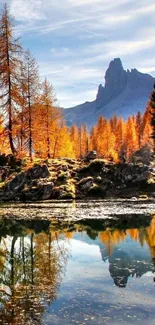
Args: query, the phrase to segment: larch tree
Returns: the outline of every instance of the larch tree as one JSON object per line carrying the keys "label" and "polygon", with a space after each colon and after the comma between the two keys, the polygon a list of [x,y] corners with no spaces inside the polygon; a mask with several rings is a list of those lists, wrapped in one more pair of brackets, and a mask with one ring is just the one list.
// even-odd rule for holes
{"label": "larch tree", "polygon": [[9,12],[7,5],[5,3],[0,19],[0,90],[1,107],[3,108],[3,114],[7,119],[7,123],[9,142],[11,151],[14,155],[16,151],[13,139],[13,120],[14,110],[16,109],[16,105],[18,101],[18,81],[19,77],[18,72],[19,62],[19,56],[21,52],[21,47],[17,39],[13,35],[13,25],[12,18]]}
{"label": "larch tree", "polygon": [[155,85],[154,83],[154,88],[151,94],[149,105],[150,109],[150,113],[151,117],[150,124],[152,128],[151,137],[153,140],[153,151],[155,155]]}
{"label": "larch tree", "polygon": [[123,144],[125,132],[125,124],[123,119],[121,117],[118,121],[117,126],[115,132],[115,138],[116,140],[115,145],[115,149],[119,158],[120,157],[122,156],[123,148]]}
{"label": "larch tree", "polygon": [[110,120],[111,129],[114,134],[116,133],[119,121],[118,117],[119,116],[115,115],[111,117]]}
{"label": "larch tree", "polygon": [[126,130],[125,134],[124,143],[126,153],[126,157],[128,161],[129,160],[133,154],[138,148],[138,144],[137,137],[136,128],[133,117],[131,116],[130,116],[127,121],[126,124]]}
{"label": "larch tree", "polygon": [[27,94],[26,97],[26,105],[27,109],[26,110],[27,128],[26,132],[27,132],[28,143],[28,147],[29,157],[32,162],[33,142],[33,119],[35,119],[34,114],[33,114],[35,102],[38,95],[39,87],[39,76],[38,67],[36,62],[34,58],[31,54],[29,50],[25,52],[24,57],[24,65],[23,70],[24,76],[23,76]]}
{"label": "larch tree", "polygon": [[18,155],[19,153],[20,155],[21,156],[22,156],[26,150],[27,142],[26,132],[27,126],[27,121],[26,116],[28,105],[27,106],[28,98],[28,88],[27,77],[25,73],[25,70],[23,62],[21,62],[20,67],[20,71],[19,90],[20,93],[19,98],[19,110],[17,118],[18,118],[18,129],[17,134],[19,145]]}
{"label": "larch tree", "polygon": [[152,130],[151,123],[150,124],[151,119],[150,108],[148,104],[146,108],[146,109],[142,117],[141,130],[142,134],[141,141],[141,147],[146,146],[144,145],[148,145],[151,149],[152,146],[152,142],[151,135]]}
{"label": "larch tree", "polygon": [[70,132],[70,138],[72,143],[73,151],[73,157],[77,159],[78,157],[79,159],[79,155],[78,140],[79,140],[78,133],[78,129],[76,125],[74,123],[71,127]]}
{"label": "larch tree", "polygon": [[84,157],[88,152],[89,150],[89,136],[88,129],[86,124],[84,124],[83,129],[82,144],[82,151]]}
{"label": "larch tree", "polygon": [[50,117],[50,111],[53,106],[53,92],[52,87],[49,82],[48,82],[46,78],[43,84],[43,91],[41,100],[41,104],[44,106],[45,110],[45,119],[46,137],[46,142],[47,154],[47,158],[50,158],[50,125],[49,121]]}
{"label": "larch tree", "polygon": [[1,114],[0,116],[0,154],[2,154],[2,150],[4,150],[5,136],[5,129],[3,123],[3,118]]}
{"label": "larch tree", "polygon": [[42,124],[44,124],[45,136],[45,144],[46,158],[51,158],[51,146],[55,147],[54,146],[52,142],[52,137],[55,133],[56,129],[56,127],[59,123],[61,116],[60,111],[56,106],[56,96],[55,96],[53,87],[47,79],[45,78],[44,82],[42,84],[42,92],[40,98],[39,97],[40,104],[42,107],[43,116],[42,120]]}
{"label": "larch tree", "polygon": [[79,158],[83,158],[82,145],[83,130],[83,128],[82,123],[78,128],[78,140],[79,154],[78,153]]}
{"label": "larch tree", "polygon": [[136,128],[138,143],[138,149],[142,148],[141,147],[142,137],[142,115],[140,111],[139,110],[136,116]]}
{"label": "larch tree", "polygon": [[60,157],[68,157],[68,158],[72,157],[74,158],[73,144],[71,140],[70,133],[68,127],[67,127],[65,122],[62,117],[61,122],[62,123],[59,123],[57,132],[55,132],[56,134],[54,144],[53,158]]}
{"label": "larch tree", "polygon": [[90,134],[90,146],[89,146],[91,150],[93,150],[97,151],[97,127],[95,126],[93,126],[91,131]]}
{"label": "larch tree", "polygon": [[62,122],[61,111],[57,105],[56,97],[54,91],[53,87],[46,78],[41,86],[41,91],[38,97],[34,106],[34,116],[36,116],[33,124],[34,126],[34,133],[33,137],[34,141],[34,149],[37,155],[48,159],[54,156],[53,155],[55,150],[55,145],[57,148],[58,139],[60,135],[59,132]]}

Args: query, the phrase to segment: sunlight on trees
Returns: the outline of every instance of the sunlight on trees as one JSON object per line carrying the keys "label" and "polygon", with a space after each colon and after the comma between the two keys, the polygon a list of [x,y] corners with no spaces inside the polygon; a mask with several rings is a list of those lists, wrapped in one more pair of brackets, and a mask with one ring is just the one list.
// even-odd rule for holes
{"label": "sunlight on trees", "polygon": [[86,123],[79,126],[74,124],[70,127],[67,126],[63,117],[63,110],[59,108],[57,102],[53,87],[46,78],[43,82],[40,79],[38,67],[37,63],[29,50],[25,51],[13,34],[13,21],[8,8],[5,4],[1,13],[0,22],[0,89],[0,154],[16,154],[19,158],[27,157],[32,161],[34,157],[37,157],[45,159],[67,157],[74,158],[84,158],[89,150],[95,150],[98,156],[107,159],[117,162],[124,156],[126,161],[132,161],[132,157],[136,151],[146,147],[155,151],[155,125],[154,121],[155,101],[154,89],[151,95],[150,101],[143,116],[139,111],[135,116],[130,116],[126,122],[115,114],[109,121],[101,115],[96,125],[93,125],[92,129],[88,130]]}

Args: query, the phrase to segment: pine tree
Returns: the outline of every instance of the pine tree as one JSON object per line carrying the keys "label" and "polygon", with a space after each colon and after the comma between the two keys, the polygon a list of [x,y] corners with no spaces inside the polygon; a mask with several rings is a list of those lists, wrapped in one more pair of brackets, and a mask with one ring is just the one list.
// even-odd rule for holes
{"label": "pine tree", "polygon": [[0,21],[0,87],[1,91],[0,96],[1,102],[1,106],[3,109],[3,115],[7,115],[7,123],[10,148],[13,154],[17,151],[16,150],[13,141],[13,119],[14,111],[16,107],[18,100],[18,81],[19,77],[18,72],[19,62],[19,56],[21,52],[21,47],[18,42],[18,40],[13,35],[13,26],[12,19],[10,15],[9,10],[5,3],[1,16]]}

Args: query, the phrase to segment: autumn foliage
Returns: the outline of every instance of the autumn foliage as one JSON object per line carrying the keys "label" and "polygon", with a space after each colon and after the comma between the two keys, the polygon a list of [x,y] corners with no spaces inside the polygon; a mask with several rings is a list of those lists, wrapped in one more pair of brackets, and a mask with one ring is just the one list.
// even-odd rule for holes
{"label": "autumn foliage", "polygon": [[29,51],[24,51],[18,41],[13,35],[12,19],[9,12],[8,8],[5,4],[0,19],[0,113],[0,154],[4,153],[7,154],[11,153],[15,154],[19,157],[29,157],[31,161],[35,157],[45,158],[46,159],[60,157],[83,158],[91,150],[95,150],[98,156],[115,161],[119,161],[123,155],[127,161],[132,160],[134,153],[146,146],[152,151],[153,141],[151,137],[152,132],[150,111],[148,106],[143,116],[139,111],[136,116],[130,116],[127,121],[115,115],[109,120],[100,115],[97,123],[89,132],[86,124],[78,126],[77,125],[67,126],[63,117],[63,112],[58,106],[53,87],[47,79],[40,81],[39,71],[35,59]]}

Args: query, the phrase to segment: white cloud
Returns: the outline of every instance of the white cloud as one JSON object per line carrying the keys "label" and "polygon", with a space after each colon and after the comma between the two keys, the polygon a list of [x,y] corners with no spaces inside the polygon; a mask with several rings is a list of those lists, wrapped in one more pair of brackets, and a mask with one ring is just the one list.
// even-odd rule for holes
{"label": "white cloud", "polygon": [[[97,85],[103,81],[105,72],[110,61],[115,57],[120,57],[124,61],[127,68],[135,67],[139,69],[143,72],[149,72],[154,71],[154,55],[155,45],[154,28],[155,20],[154,15],[155,5],[154,0],[142,0],[138,2],[131,0],[43,0],[9,0],[11,11],[17,21],[16,34],[22,36],[24,46],[33,51],[40,64],[41,77],[47,76],[51,81],[55,87],[59,99],[60,97],[61,105],[67,106],[67,97],[63,94],[67,94],[68,99],[68,103],[73,104],[88,100],[92,100],[97,90]],[[146,56],[146,51],[149,59],[147,63]]]}
{"label": "white cloud", "polygon": [[23,21],[28,21],[42,19],[44,18],[44,15],[42,13],[42,1],[40,0],[12,0],[10,5],[10,9],[11,13],[16,19],[16,20]]}
{"label": "white cloud", "polygon": [[80,89],[80,93],[79,91],[78,93],[76,88],[74,92],[73,90],[73,88],[71,94],[69,90],[63,91],[60,90],[59,93],[59,106],[63,106],[63,107],[67,108],[81,104],[81,98],[84,98],[84,102],[87,101],[93,101],[96,97],[96,90],[97,88],[93,89],[95,90],[89,90],[87,91]]}
{"label": "white cloud", "polygon": [[155,69],[155,65],[152,67],[141,67],[139,68],[140,72],[145,73],[151,74],[153,72],[154,74]]}
{"label": "white cloud", "polygon": [[95,5],[99,3],[103,3],[103,0],[68,0],[69,4],[70,2],[72,6],[80,6],[89,5],[93,5],[91,4]]}

